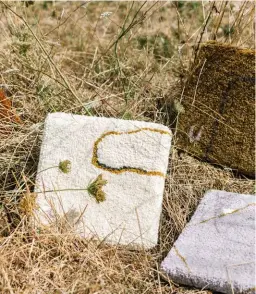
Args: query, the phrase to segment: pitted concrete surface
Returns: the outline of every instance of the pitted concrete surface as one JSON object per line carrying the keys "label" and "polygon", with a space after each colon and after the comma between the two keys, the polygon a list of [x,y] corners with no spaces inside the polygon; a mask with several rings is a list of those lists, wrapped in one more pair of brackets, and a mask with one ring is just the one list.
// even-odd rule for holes
{"label": "pitted concrete surface", "polygon": [[213,190],[206,193],[191,220],[187,225],[181,234],[161,266],[163,270],[167,272],[172,280],[178,283],[193,286],[199,288],[205,288],[224,293],[256,293],[255,250],[255,211],[256,199],[254,195],[249,195],[232,193],[221,191]]}
{"label": "pitted concrete surface", "polygon": [[[75,226],[75,232],[87,238],[93,237],[108,242],[148,248],[157,245],[159,222],[162,206],[163,190],[171,143],[171,131],[166,127],[159,124],[109,118],[91,117],[60,113],[48,114],[46,121],[43,140],[41,150],[36,184],[37,202],[39,208],[36,212],[36,218],[41,224],[56,226],[60,219],[64,218],[71,226]],[[100,174],[108,183],[101,188],[105,194],[105,201],[99,203],[90,195],[86,189]],[[59,163],[66,160],[70,160],[70,171],[64,174],[58,167]]]}

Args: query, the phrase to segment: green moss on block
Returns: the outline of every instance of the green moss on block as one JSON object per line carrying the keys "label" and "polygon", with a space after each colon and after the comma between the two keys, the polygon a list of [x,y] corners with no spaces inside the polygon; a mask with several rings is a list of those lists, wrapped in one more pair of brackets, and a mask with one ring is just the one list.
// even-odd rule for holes
{"label": "green moss on block", "polygon": [[179,116],[177,139],[177,147],[205,160],[221,166],[229,167],[241,173],[251,176],[255,175],[255,74],[255,51],[247,49],[242,49],[214,42],[207,42],[201,46],[199,53],[185,87],[183,99],[181,102],[185,110]]}

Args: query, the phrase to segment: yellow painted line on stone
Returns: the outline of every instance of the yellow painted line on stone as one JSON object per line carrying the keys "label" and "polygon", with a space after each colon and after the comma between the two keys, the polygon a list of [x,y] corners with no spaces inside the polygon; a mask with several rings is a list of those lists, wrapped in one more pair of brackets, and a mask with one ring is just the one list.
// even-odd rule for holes
{"label": "yellow painted line on stone", "polygon": [[136,130],[124,132],[111,131],[104,133],[95,141],[93,151],[92,164],[98,168],[117,174],[119,174],[123,172],[132,172],[144,175],[158,176],[165,177],[165,176],[162,172],[158,171],[148,171],[138,168],[129,167],[117,168],[112,168],[108,166],[103,165],[99,163],[97,154],[98,150],[98,146],[101,141],[106,137],[111,135],[115,135],[115,136],[119,135],[128,134],[132,134],[144,131],[149,131],[171,136],[170,132],[158,129],[150,128],[141,128]]}

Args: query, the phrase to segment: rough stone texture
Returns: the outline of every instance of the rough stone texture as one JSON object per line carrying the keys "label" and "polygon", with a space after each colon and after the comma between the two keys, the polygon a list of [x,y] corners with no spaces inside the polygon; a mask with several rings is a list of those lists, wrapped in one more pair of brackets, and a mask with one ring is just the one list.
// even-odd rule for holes
{"label": "rough stone texture", "polygon": [[[109,118],[90,117],[60,113],[48,114],[46,121],[36,183],[37,203],[40,208],[37,212],[37,218],[44,224],[56,224],[56,213],[65,218],[71,225],[75,225],[76,232],[88,238],[93,236],[111,243],[126,244],[134,246],[142,246],[149,248],[157,245],[159,222],[161,211],[165,177],[166,173],[171,142],[171,132],[167,127],[158,124]],[[106,200],[98,203],[85,189],[91,183],[96,179],[100,174],[107,183],[102,189],[104,191]],[[68,159],[71,163],[71,172],[63,173],[58,167],[59,163]],[[85,211],[80,219],[78,215]],[[70,189],[84,189],[76,191]],[[68,191],[58,191],[65,189]]]}
{"label": "rough stone texture", "polygon": [[178,283],[194,286],[198,288],[208,288],[215,291],[226,293],[232,293],[232,288],[235,293],[255,293],[256,288],[255,271],[255,210],[256,200],[254,195],[249,195],[232,193],[221,191],[214,190],[207,192],[197,209],[191,220],[185,228],[169,253],[162,263],[161,268],[169,274],[172,280]]}
{"label": "rough stone texture", "polygon": [[255,82],[255,51],[247,49],[241,49],[213,42],[209,42],[202,46],[199,53],[190,76],[185,86],[183,98],[181,103],[185,111],[181,113],[179,117],[177,139],[176,146],[200,158],[215,164],[228,167],[250,176],[255,176]]}

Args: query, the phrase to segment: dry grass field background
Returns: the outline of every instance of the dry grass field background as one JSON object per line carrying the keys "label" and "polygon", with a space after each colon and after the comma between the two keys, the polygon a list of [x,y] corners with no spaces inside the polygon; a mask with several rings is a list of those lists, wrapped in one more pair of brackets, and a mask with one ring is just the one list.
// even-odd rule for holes
{"label": "dry grass field background", "polygon": [[67,2],[20,2],[0,2],[0,86],[12,103],[13,110],[23,123],[0,116],[0,293],[112,293],[165,293],[176,294],[181,293],[206,294],[210,291],[177,286],[159,269],[159,265],[193,213],[204,192],[209,189],[222,189],[233,192],[254,193],[254,181],[244,177],[236,178],[230,170],[217,168],[177,151],[175,147],[175,132],[165,191],[158,246],[152,250],[131,251],[121,246],[112,246],[93,240],[84,240],[74,235],[71,228],[64,226],[58,231],[45,230],[35,231],[30,224],[30,213],[34,198],[33,189],[45,116],[50,112],[62,111],[80,114],[150,121],[169,124],[170,118],[165,107],[180,97],[184,83],[200,43],[211,39],[246,48],[254,48],[254,3],[221,1],[209,2]]}

